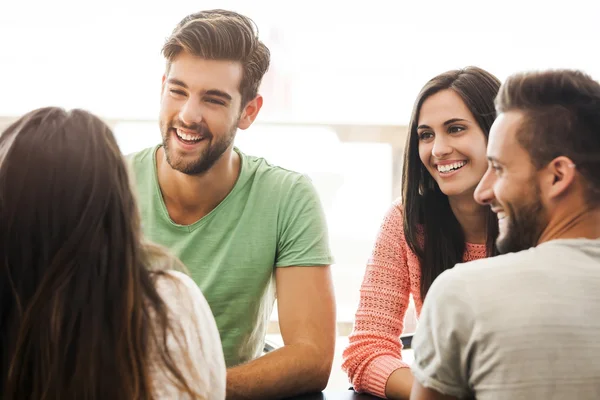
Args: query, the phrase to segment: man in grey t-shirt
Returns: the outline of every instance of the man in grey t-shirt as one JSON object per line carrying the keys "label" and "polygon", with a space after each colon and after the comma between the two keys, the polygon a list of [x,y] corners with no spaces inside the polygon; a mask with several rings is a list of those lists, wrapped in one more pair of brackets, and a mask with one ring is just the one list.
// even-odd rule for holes
{"label": "man in grey t-shirt", "polygon": [[415,359],[412,368],[415,378],[411,399],[422,400],[467,398],[488,399],[600,399],[600,84],[578,71],[563,70],[512,75],[503,85],[496,101],[499,115],[491,130],[488,145],[489,168],[475,192],[478,203],[490,206],[498,216],[500,233],[496,243],[501,256],[459,265],[441,274],[432,286],[424,303],[420,323],[413,341]]}

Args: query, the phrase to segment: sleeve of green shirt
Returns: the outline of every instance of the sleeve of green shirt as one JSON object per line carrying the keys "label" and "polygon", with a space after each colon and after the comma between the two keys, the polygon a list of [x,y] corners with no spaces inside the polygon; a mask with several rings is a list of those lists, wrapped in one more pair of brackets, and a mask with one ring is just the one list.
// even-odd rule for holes
{"label": "sleeve of green shirt", "polygon": [[300,175],[289,187],[282,200],[278,215],[278,236],[277,253],[275,267],[300,266],[318,266],[329,265],[333,263],[333,258],[330,251],[327,224],[320,198],[311,180],[304,175]]}

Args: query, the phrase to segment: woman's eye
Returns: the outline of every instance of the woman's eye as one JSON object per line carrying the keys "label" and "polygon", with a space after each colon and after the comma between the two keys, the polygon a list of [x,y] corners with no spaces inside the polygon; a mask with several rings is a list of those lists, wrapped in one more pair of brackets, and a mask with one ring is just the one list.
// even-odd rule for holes
{"label": "woman's eye", "polygon": [[457,133],[461,132],[465,130],[465,128],[460,126],[453,126],[449,128],[448,132],[451,133]]}
{"label": "woman's eye", "polygon": [[433,137],[433,133],[428,131],[425,131],[420,133],[419,132],[418,136],[420,140],[425,140],[429,139]]}

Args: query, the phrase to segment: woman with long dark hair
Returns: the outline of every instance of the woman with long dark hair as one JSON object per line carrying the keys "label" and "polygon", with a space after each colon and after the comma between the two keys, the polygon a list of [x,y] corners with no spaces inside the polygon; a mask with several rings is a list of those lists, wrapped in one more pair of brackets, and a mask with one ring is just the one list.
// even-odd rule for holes
{"label": "woman with long dark hair", "polygon": [[7,128],[0,136],[0,364],[1,372],[0,391],[2,400],[41,399],[135,400],[150,399],[225,399],[225,365],[216,324],[201,292],[188,276],[170,269],[183,267],[161,247],[142,242],[138,212],[124,161],[112,132],[100,119],[84,111],[46,108],[30,112]]}
{"label": "woman with long dark hair", "polygon": [[449,71],[433,78],[423,87],[416,100],[409,125],[403,169],[403,185],[402,200],[395,201],[384,219],[362,283],[360,302],[349,345],[344,352],[343,368],[348,374],[356,390],[390,398],[409,398],[412,385],[412,376],[407,364],[402,361],[400,336],[403,330],[403,323],[411,294],[418,315],[430,285],[440,273],[458,263],[495,255],[494,241],[497,235],[497,220],[489,208],[477,204],[473,198],[474,190],[487,169],[486,150],[488,134],[495,117],[494,101],[500,86],[500,81],[488,72],[476,67],[468,67],[460,70]]}

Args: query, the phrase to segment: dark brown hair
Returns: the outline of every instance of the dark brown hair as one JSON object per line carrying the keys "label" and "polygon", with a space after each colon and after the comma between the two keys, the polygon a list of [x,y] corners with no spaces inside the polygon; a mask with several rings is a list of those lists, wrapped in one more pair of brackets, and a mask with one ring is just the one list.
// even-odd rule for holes
{"label": "dark brown hair", "polygon": [[600,84],[583,72],[574,70],[554,70],[554,71],[519,73],[508,78],[501,88],[496,103],[498,113],[516,110],[524,113],[525,119],[517,134],[518,143],[529,153],[533,164],[538,170],[546,166],[556,157],[565,156],[571,159],[587,182],[586,199],[590,204],[600,205]]}
{"label": "dark brown hair", "polygon": [[157,254],[164,254],[158,246],[141,244],[140,223],[125,164],[112,132],[100,119],[82,110],[65,111],[59,108],[44,108],[30,112],[7,128],[0,136],[0,300],[0,391],[4,400],[29,399],[54,399],[125,400],[154,398],[151,370],[159,367],[182,391],[195,395],[166,348],[167,331],[173,329],[164,303],[155,288],[156,276],[169,276],[158,271],[151,272],[146,268]]}
{"label": "dark brown hair", "polygon": [[163,46],[162,52],[167,61],[167,72],[171,64],[181,51],[210,60],[226,60],[240,62],[244,70],[239,89],[241,94],[243,107],[257,95],[260,84],[264,75],[268,71],[270,60],[270,53],[268,49],[258,38],[258,30],[255,23],[249,18],[235,12],[217,9],[198,12],[187,16],[177,25],[172,34]]}
{"label": "dark brown hair", "polygon": [[[423,165],[419,157],[417,128],[421,106],[427,98],[445,89],[451,89],[460,96],[487,138],[495,116],[494,100],[500,86],[500,81],[490,73],[478,67],[469,67],[462,69],[445,72],[431,79],[421,90],[414,104],[405,148],[402,178],[403,182],[404,230],[408,245],[419,258],[421,267],[421,282],[420,295],[424,298],[434,280],[444,271],[461,262],[465,251],[465,236],[463,230],[451,209],[447,196],[442,193],[438,185]],[[497,219],[490,209],[487,214],[487,256],[495,254],[495,240],[498,232]]]}

